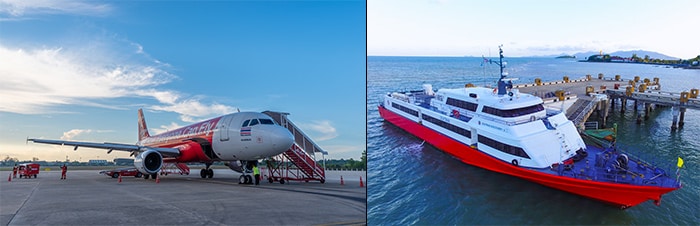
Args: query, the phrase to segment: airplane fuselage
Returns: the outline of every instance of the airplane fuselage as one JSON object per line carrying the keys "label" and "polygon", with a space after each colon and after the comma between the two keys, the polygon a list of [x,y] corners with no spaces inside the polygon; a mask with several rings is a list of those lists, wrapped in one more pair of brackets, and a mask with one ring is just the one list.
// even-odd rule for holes
{"label": "airplane fuselage", "polygon": [[180,150],[180,155],[172,158],[164,158],[165,162],[201,162],[247,160],[255,160],[277,155],[289,149],[294,141],[291,133],[285,128],[274,123],[272,118],[262,113],[252,112],[241,112],[222,116],[193,124],[160,134],[143,138],[137,145],[168,148],[176,148]]}

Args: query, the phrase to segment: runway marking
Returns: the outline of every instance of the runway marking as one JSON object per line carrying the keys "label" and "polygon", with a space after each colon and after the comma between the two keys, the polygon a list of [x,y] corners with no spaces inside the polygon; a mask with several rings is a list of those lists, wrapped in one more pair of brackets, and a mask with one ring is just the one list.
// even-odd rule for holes
{"label": "runway marking", "polygon": [[[367,198],[356,197],[341,195],[337,195],[317,192],[297,190],[279,188],[273,187],[254,186],[246,185],[240,186],[244,188],[260,189],[264,189],[295,192],[310,194],[329,196],[348,200],[352,201],[365,203]],[[196,180],[208,183],[224,184],[235,185],[239,185],[238,182],[232,182],[216,180]],[[182,180],[195,181],[195,179],[189,178],[182,178]],[[339,190],[334,190],[337,191]]]}
{"label": "runway marking", "polygon": [[37,190],[38,186],[41,182],[42,181],[38,181],[35,185],[32,190],[28,196],[22,203],[20,206],[15,212],[10,219],[8,223],[8,225],[11,224],[15,217],[25,205],[30,198],[33,197],[34,192]]}
{"label": "runway marking", "polygon": [[330,223],[324,224],[320,224],[314,226],[339,226],[344,225],[342,226],[349,225],[367,225],[366,221],[362,220],[364,221],[355,221],[337,222]]}

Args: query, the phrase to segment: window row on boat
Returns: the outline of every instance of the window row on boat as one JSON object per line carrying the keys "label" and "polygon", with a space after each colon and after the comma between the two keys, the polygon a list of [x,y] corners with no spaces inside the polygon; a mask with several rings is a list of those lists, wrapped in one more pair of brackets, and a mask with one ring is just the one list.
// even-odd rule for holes
{"label": "window row on boat", "polygon": [[478,135],[478,139],[479,143],[485,145],[502,152],[512,155],[525,158],[530,160],[530,158],[526,152],[520,147],[515,146],[503,143],[482,135]]}
{"label": "window row on boat", "polygon": [[[472,132],[466,124],[466,122],[455,120],[451,122],[448,118],[440,119],[440,117],[446,117],[444,116],[436,116],[440,113],[420,112],[396,102],[391,101],[391,107],[414,117],[408,119],[415,121],[423,121],[425,126],[463,143],[468,145],[476,143],[480,150],[484,151],[482,147],[489,147],[504,154],[508,154],[511,157],[505,157],[506,159],[514,157],[520,159],[530,159],[531,157],[527,154],[523,148],[515,145],[504,143],[481,134],[472,134]],[[455,124],[465,124],[466,129]],[[460,136],[451,135],[446,131],[448,131]],[[476,136],[477,139],[472,139],[472,135]],[[503,158],[502,154],[496,154],[502,158]]]}
{"label": "window row on boat", "polygon": [[409,114],[414,116],[415,117],[419,117],[418,111],[409,108],[400,104],[393,102],[392,101],[391,106],[394,108]]}
{"label": "window row on boat", "polygon": [[430,116],[426,114],[422,114],[422,119],[436,125],[446,129],[463,136],[467,138],[471,138],[471,132],[468,130],[455,125],[441,120]]}

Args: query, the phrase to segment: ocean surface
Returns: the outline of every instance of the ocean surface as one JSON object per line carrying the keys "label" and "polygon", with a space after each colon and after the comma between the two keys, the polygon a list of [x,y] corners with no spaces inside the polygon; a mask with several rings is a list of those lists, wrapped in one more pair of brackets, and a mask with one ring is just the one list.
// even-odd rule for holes
{"label": "ocean surface", "polygon": [[[514,177],[500,174],[462,163],[432,146],[381,119],[377,109],[381,96],[389,92],[398,91],[421,90],[424,83],[431,83],[435,89],[464,87],[466,83],[495,86],[499,68],[495,65],[482,65],[483,59],[471,57],[370,57],[368,59],[367,89],[368,129],[368,225],[386,225],[501,224],[505,225],[538,224],[556,225],[567,224],[660,225],[700,225],[700,115],[700,110],[686,110],[684,128],[674,132],[670,130],[672,117],[671,108],[658,108],[653,111],[649,120],[638,126],[631,100],[625,114],[620,114],[618,105],[608,119],[609,127],[616,121],[619,127],[618,146],[675,166],[678,155],[686,162],[680,173],[683,187],[662,197],[661,205],[656,207],[651,200],[624,210],[599,202]],[[589,73],[596,79],[599,72],[610,78],[617,74],[630,79],[636,76],[647,78],[659,77],[663,91],[687,91],[693,88],[700,88],[700,70],[690,70],[635,64],[577,62],[571,59],[525,58],[507,58],[509,77],[520,78],[515,83],[532,83],[536,77],[546,81],[561,80],[566,74],[572,79],[582,78]]]}

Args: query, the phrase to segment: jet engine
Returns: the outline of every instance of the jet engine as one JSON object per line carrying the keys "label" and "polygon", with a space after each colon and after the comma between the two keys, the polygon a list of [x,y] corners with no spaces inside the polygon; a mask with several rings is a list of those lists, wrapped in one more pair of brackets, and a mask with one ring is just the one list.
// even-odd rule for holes
{"label": "jet engine", "polygon": [[162,155],[158,152],[154,150],[149,149],[135,156],[134,164],[138,171],[144,174],[154,174],[158,172],[163,164],[163,159]]}

